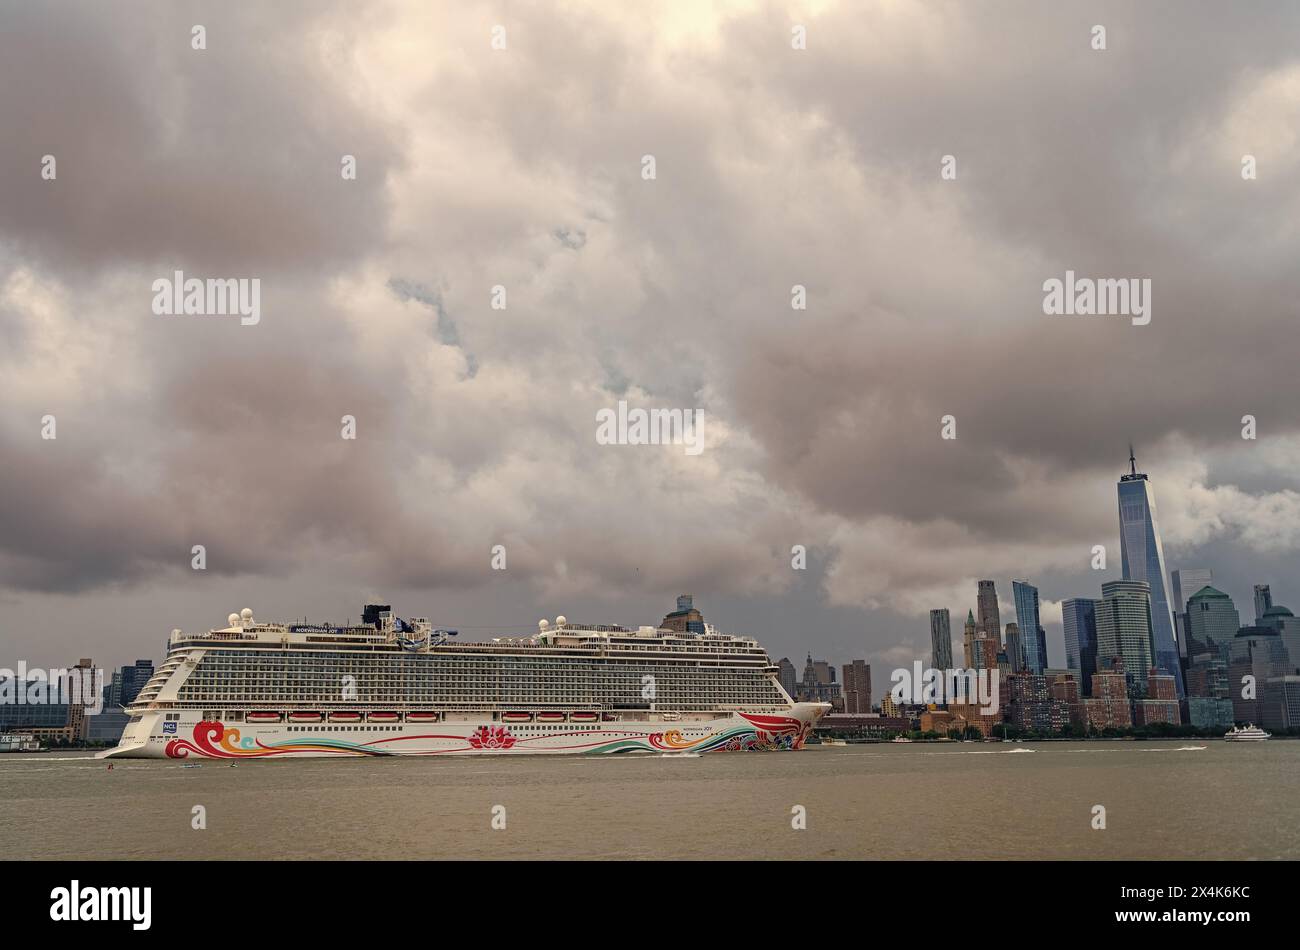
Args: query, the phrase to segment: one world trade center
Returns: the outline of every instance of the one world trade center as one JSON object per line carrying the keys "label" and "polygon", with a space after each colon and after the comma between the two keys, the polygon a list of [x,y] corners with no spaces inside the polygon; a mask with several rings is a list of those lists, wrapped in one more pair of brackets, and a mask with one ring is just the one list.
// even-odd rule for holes
{"label": "one world trade center", "polygon": [[1153,492],[1147,475],[1136,471],[1135,456],[1130,448],[1130,473],[1120,477],[1118,491],[1123,579],[1148,582],[1150,589],[1150,607],[1152,630],[1152,649],[1154,664],[1175,677],[1178,698],[1183,699],[1185,692],[1169,596],[1167,576]]}

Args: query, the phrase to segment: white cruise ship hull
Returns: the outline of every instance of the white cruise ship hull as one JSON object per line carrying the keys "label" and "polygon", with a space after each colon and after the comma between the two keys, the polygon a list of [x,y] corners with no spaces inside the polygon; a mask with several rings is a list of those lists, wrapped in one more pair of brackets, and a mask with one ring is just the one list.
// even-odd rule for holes
{"label": "white cruise ship hull", "polygon": [[202,721],[196,711],[181,711],[168,718],[163,711],[146,711],[126,729],[117,747],[99,754],[99,758],[242,759],[293,757],[351,756],[421,756],[656,753],[801,750],[815,722],[831,708],[826,703],[796,703],[781,713],[732,712],[712,718],[694,717],[588,722],[508,722],[485,715],[455,714],[434,722],[339,723],[243,722]]}

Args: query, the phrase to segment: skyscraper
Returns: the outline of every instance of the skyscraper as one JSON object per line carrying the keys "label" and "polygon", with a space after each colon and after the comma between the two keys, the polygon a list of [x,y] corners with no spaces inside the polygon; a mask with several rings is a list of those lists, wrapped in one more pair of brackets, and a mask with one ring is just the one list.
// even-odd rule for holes
{"label": "skyscraper", "polygon": [[1009,622],[1005,628],[1005,650],[1008,660],[1009,672],[1014,673],[1020,673],[1025,671],[1026,663],[1025,654],[1021,640],[1020,626],[1014,622]]}
{"label": "skyscraper", "polygon": [[944,608],[930,610],[930,626],[932,646],[932,668],[939,670],[953,669],[952,658],[952,645],[949,610]]}
{"label": "skyscraper", "polygon": [[782,687],[792,699],[797,695],[798,678],[796,669],[789,658],[784,657],[778,662],[779,672],[778,677]]}
{"label": "skyscraper", "polygon": [[1038,589],[1026,581],[1014,580],[1012,584],[1015,607],[1021,643],[1027,668],[1032,673],[1041,674],[1047,665],[1047,659],[1045,653],[1045,633],[1040,625]]}
{"label": "skyscraper", "polygon": [[991,638],[1000,643],[1002,630],[1000,620],[997,595],[994,581],[990,580],[978,580],[977,607],[978,615],[977,630],[985,636]]}
{"label": "skyscraper", "polygon": [[977,668],[976,661],[976,646],[975,642],[978,634],[976,622],[972,612],[968,610],[968,617],[964,629],[964,652],[965,666],[968,670]]}
{"label": "skyscraper", "polygon": [[855,660],[843,666],[843,680],[844,712],[850,714],[863,714],[871,712],[871,667],[863,660]]}
{"label": "skyscraper", "polygon": [[1145,692],[1148,675],[1153,665],[1151,612],[1147,582],[1121,580],[1108,582],[1102,585],[1103,596],[1096,609],[1096,621],[1099,671],[1113,669],[1113,660],[1119,659],[1128,678],[1128,688],[1130,696],[1141,697]]}
{"label": "skyscraper", "polygon": [[1186,658],[1190,656],[1187,647],[1187,599],[1201,589],[1212,584],[1212,572],[1208,569],[1180,569],[1171,572],[1172,607],[1174,618],[1174,624],[1179,644],[1180,656]]}
{"label": "skyscraper", "polygon": [[1254,587],[1254,596],[1256,625],[1262,626],[1262,620],[1269,609],[1273,607],[1270,585],[1266,584],[1256,584]]}
{"label": "skyscraper", "polygon": [[[1153,660],[1156,665],[1174,675],[1179,699],[1185,695],[1179,652],[1167,590],[1165,563],[1159,530],[1153,491],[1146,474],[1136,472],[1135,457],[1130,449],[1131,472],[1120,477],[1118,492],[1123,577],[1125,581],[1145,582],[1149,586]],[[1140,674],[1144,690],[1147,670],[1143,669]],[[1129,670],[1131,678],[1135,671]]]}
{"label": "skyscraper", "polygon": [[[1264,695],[1260,688],[1270,679],[1286,676],[1290,671],[1287,651],[1277,631],[1270,627],[1242,627],[1234,637],[1229,649],[1229,672],[1230,694],[1234,710],[1234,718],[1239,722],[1260,722],[1263,717],[1261,702]],[[1253,677],[1257,689],[1253,694],[1239,687],[1247,676]]]}
{"label": "skyscraper", "polygon": [[693,595],[689,594],[678,595],[676,610],[666,615],[660,626],[680,633],[690,633],[700,635],[705,634],[705,625],[701,613],[693,605]]}
{"label": "skyscraper", "polygon": [[1062,605],[1064,632],[1068,668],[1078,671],[1081,691],[1084,696],[1091,696],[1091,678],[1097,671],[1097,635],[1096,612],[1099,601],[1080,598],[1065,599]]}
{"label": "skyscraper", "polygon": [[1291,610],[1281,604],[1271,604],[1265,611],[1257,625],[1274,629],[1278,631],[1288,655],[1288,668],[1294,671],[1300,670],[1300,618],[1296,618]]}
{"label": "skyscraper", "polygon": [[1171,572],[1173,600],[1172,605],[1176,613],[1185,612],[1188,599],[1202,588],[1212,584],[1212,571],[1208,569],[1179,569]]}
{"label": "skyscraper", "polygon": [[1188,640],[1187,647],[1189,658],[1209,652],[1226,660],[1231,642],[1241,626],[1238,612],[1232,600],[1227,594],[1207,585],[1192,593],[1186,603]]}

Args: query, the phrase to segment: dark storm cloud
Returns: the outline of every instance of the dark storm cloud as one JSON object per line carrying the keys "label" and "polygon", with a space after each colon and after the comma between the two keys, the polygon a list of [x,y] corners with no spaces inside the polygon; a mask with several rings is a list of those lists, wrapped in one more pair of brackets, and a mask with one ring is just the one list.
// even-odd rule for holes
{"label": "dark storm cloud", "polygon": [[[55,268],[68,280],[88,270],[142,263],[202,268],[211,273],[262,273],[271,267],[347,267],[383,238],[386,178],[401,155],[391,130],[339,87],[337,71],[346,60],[346,43],[329,49],[319,29],[335,9],[331,4],[291,3],[265,5],[149,3],[5,4],[0,42],[0,111],[8,131],[0,140],[0,238],[18,247],[23,257]],[[357,180],[342,181],[339,162],[345,153],[358,157]],[[198,22],[207,29],[206,50],[191,49],[191,27]],[[57,159],[57,180],[40,181],[42,155]]]}
{"label": "dark storm cloud", "polygon": [[[960,174],[938,201],[960,202],[960,227],[1012,255],[990,293],[972,294],[958,313],[938,311],[873,264],[869,245],[858,278],[904,317],[886,325],[843,312],[763,335],[748,358],[735,362],[738,413],[772,451],[771,476],[848,515],[895,512],[906,519],[953,518],[978,528],[992,540],[1068,531],[1073,510],[1051,491],[1050,479],[1089,468],[1102,479],[1120,471],[1128,440],[1149,447],[1175,432],[1204,445],[1238,445],[1242,413],[1268,418],[1273,436],[1293,435],[1300,424],[1300,380],[1288,368],[1300,274],[1286,263],[1300,250],[1284,220],[1295,212],[1300,166],[1284,154],[1275,155],[1268,180],[1242,182],[1239,155],[1267,147],[1259,138],[1220,142],[1207,135],[1269,71],[1296,68],[1299,12],[1282,4],[1257,8],[1250,18],[1216,4],[1182,5],[1176,30],[1160,6],[1044,7],[975,6],[946,5],[939,55],[925,55],[935,42],[933,32],[903,28],[892,55],[861,54],[873,24],[832,14],[812,28],[825,59],[812,71],[795,58],[771,56],[770,39],[754,24],[740,30],[754,73],[773,99],[821,112],[847,137],[861,162],[913,189],[933,189],[941,154],[956,154]],[[1153,279],[1155,319],[1149,327],[1133,327],[1120,317],[1044,317],[1041,282],[1070,268],[1085,276],[1145,276]],[[939,418],[951,412],[959,418],[956,443],[939,442]],[[1093,22],[1108,25],[1109,50],[1091,51],[1088,29]],[[1042,468],[1049,485],[1024,491],[1020,469]],[[953,278],[953,261],[935,255],[930,270],[936,283]]]}

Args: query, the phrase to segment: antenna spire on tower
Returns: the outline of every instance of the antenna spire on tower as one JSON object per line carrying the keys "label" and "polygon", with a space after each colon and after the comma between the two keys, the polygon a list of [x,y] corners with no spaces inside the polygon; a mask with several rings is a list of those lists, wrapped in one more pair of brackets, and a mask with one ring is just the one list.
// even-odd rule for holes
{"label": "antenna spire on tower", "polygon": [[1136,468],[1134,451],[1132,443],[1130,443],[1130,456],[1131,474],[1136,476]]}

